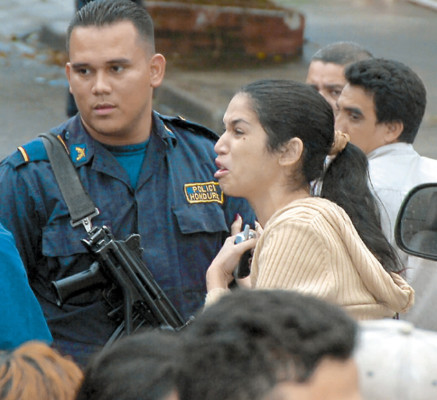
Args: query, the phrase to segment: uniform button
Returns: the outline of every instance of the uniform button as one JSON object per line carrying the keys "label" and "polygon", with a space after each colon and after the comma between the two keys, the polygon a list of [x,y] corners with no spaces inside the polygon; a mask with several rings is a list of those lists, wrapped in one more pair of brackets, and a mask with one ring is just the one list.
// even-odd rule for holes
{"label": "uniform button", "polygon": [[65,133],[65,139],[68,140],[70,135],[68,131]]}

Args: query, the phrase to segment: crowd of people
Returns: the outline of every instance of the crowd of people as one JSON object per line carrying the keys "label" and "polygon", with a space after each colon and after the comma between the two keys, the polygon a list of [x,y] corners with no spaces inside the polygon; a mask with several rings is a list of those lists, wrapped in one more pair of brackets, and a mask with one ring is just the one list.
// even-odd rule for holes
{"label": "crowd of people", "polygon": [[[1,162],[0,248],[3,256],[2,303],[5,317],[0,324],[0,399],[130,400],[261,399],[433,399],[434,386],[424,383],[433,379],[435,357],[418,357],[407,367],[425,373],[407,374],[413,387],[427,386],[419,397],[408,397],[391,386],[401,357],[384,369],[389,378],[373,377],[384,336],[397,351],[405,347],[405,341],[394,341],[402,332],[429,340],[429,349],[435,349],[437,320],[429,314],[429,272],[435,262],[424,265],[415,257],[408,257],[396,245],[394,234],[396,217],[404,197],[417,184],[437,181],[437,161],[420,156],[412,147],[426,108],[426,90],[418,74],[398,61],[378,58],[356,43],[341,42],[328,45],[313,55],[305,82],[277,79],[259,80],[236,89],[223,117],[224,131],[220,135],[195,122],[159,114],[153,108],[153,92],[163,82],[167,60],[155,51],[153,22],[145,7],[131,0],[96,0],[77,4],[77,10],[67,30],[67,76],[71,97],[78,112],[50,131],[67,152],[82,193],[72,193],[78,204],[85,194],[91,199],[92,211],[73,221],[62,174],[54,173],[54,162],[41,136],[25,144]],[[148,279],[154,279],[185,326],[175,329],[158,323],[166,308],[144,312],[144,302],[163,300],[154,292],[146,299],[125,282],[138,279],[118,265],[94,271],[96,253],[100,262],[135,262],[147,266]],[[74,276],[76,288],[60,303],[53,283]],[[103,249],[98,227],[119,241],[137,234],[120,253],[113,240]],[[250,276],[236,278],[235,268],[249,251]],[[234,241],[247,223],[252,235],[238,244]],[[137,321],[133,333],[127,318]],[[112,343],[114,332],[121,338]]]}

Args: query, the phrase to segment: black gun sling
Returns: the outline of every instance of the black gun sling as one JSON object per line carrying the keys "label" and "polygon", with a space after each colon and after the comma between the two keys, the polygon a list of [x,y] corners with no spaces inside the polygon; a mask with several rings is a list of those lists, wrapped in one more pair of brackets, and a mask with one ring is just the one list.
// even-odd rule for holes
{"label": "black gun sling", "polygon": [[69,210],[72,227],[82,224],[88,233],[91,228],[91,219],[100,213],[81,183],[80,179],[63,143],[60,138],[50,133],[44,133],[39,135],[42,139],[58,185]]}

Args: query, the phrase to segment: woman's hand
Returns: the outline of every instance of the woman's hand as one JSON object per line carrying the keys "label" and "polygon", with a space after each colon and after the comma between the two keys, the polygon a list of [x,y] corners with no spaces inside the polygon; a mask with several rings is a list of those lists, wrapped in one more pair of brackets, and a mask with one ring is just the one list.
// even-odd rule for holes
{"label": "woman's hand", "polygon": [[232,236],[228,237],[216,257],[215,257],[207,271],[206,277],[207,289],[209,291],[216,288],[227,288],[229,284],[233,279],[233,272],[241,257],[244,252],[255,247],[258,238],[249,239],[245,241],[235,244],[236,234],[241,231],[242,221],[241,217],[239,215],[232,225],[231,230]]}

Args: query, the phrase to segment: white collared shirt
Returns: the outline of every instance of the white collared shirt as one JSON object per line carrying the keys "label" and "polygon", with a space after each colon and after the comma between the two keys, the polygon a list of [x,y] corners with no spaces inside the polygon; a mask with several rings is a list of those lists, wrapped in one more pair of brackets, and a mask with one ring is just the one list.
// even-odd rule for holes
{"label": "white collared shirt", "polygon": [[416,186],[424,183],[437,182],[437,160],[421,156],[416,152],[411,144],[400,142],[379,147],[368,154],[370,180],[374,191],[380,201],[382,229],[391,244],[397,249],[402,261],[407,269],[407,281],[412,285],[416,292],[415,306],[402,318],[414,323],[419,328],[437,330],[437,312],[434,317],[433,306],[437,300],[437,262],[422,259],[408,255],[400,250],[396,245],[394,237],[394,230],[398,212],[406,195]]}
{"label": "white collared shirt", "polygon": [[390,243],[394,244],[394,229],[398,212],[405,197],[411,189],[420,184],[432,182],[437,182],[437,160],[421,156],[416,152],[411,144],[398,142],[380,147],[368,154],[370,180],[374,191],[382,204],[381,213],[383,231],[389,239]]}

